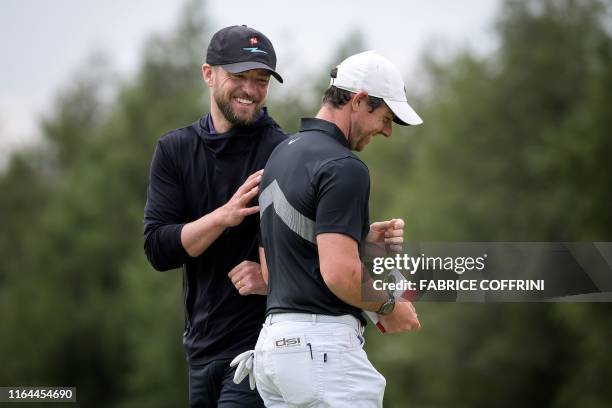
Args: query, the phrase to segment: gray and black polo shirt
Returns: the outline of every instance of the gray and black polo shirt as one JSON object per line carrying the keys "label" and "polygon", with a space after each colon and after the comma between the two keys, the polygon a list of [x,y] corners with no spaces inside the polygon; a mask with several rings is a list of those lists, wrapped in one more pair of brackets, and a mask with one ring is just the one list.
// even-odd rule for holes
{"label": "gray and black polo shirt", "polygon": [[369,215],[368,206],[370,182],[368,168],[349,148],[347,140],[337,126],[325,120],[308,118],[302,120],[300,132],[277,146],[266,165],[260,191],[261,236],[269,272],[269,288],[266,313],[307,313],[331,315],[351,314],[365,323],[359,309],[342,301],[329,290],[321,275],[316,240],[316,235],[322,233],[340,233],[352,237],[362,248],[369,229]]}

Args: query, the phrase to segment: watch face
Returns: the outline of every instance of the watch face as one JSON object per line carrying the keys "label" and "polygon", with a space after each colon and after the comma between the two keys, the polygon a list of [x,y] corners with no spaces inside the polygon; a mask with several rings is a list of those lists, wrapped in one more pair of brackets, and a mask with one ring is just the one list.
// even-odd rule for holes
{"label": "watch face", "polygon": [[390,298],[389,300],[382,305],[378,313],[381,315],[386,315],[390,314],[393,310],[395,305],[395,300],[394,298]]}

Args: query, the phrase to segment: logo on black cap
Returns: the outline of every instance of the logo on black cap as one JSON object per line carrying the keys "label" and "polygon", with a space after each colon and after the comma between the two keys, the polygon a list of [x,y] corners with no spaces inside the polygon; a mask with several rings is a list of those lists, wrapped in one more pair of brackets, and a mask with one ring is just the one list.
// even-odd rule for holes
{"label": "logo on black cap", "polygon": [[255,53],[259,52],[262,53],[266,53],[267,55],[267,52],[263,50],[260,50],[256,47],[246,47],[242,49],[245,50]]}
{"label": "logo on black cap", "polygon": [[215,33],[212,38],[207,51],[206,62],[211,65],[216,66],[220,66],[230,73],[238,73],[253,69],[262,69],[266,70],[280,82],[283,82],[282,77],[275,71],[276,67],[276,55],[272,44],[268,38],[260,32],[254,29],[243,25],[244,26],[232,26],[224,28]]}

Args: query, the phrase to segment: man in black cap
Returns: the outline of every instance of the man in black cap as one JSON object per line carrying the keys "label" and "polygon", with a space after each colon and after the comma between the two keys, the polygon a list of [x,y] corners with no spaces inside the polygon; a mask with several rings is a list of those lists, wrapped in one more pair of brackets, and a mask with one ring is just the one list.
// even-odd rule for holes
{"label": "man in black cap", "polygon": [[183,267],[185,318],[184,344],[189,365],[189,392],[191,407],[257,407],[263,404],[256,391],[250,390],[247,383],[236,385],[232,380],[235,370],[228,365],[233,356],[254,347],[264,317],[267,287],[261,276],[257,237],[259,226],[257,195],[263,169],[271,151],[287,137],[269,115],[264,105],[271,75],[282,83],[282,77],[276,72],[276,55],[270,40],[260,32],[245,26],[231,26],[218,31],[211,40],[202,69],[203,79],[210,89],[210,113],[188,126],[169,132],[158,141],[151,165],[144,221],[145,253],[154,268],[161,271]]}

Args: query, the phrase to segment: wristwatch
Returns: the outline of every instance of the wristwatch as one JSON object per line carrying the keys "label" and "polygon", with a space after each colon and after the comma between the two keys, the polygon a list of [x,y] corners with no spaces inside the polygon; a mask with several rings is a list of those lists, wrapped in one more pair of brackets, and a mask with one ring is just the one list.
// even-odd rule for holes
{"label": "wristwatch", "polygon": [[395,305],[395,298],[391,295],[390,295],[388,300],[380,306],[380,307],[376,313],[379,315],[387,315],[391,313],[394,309]]}

